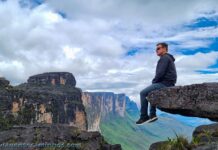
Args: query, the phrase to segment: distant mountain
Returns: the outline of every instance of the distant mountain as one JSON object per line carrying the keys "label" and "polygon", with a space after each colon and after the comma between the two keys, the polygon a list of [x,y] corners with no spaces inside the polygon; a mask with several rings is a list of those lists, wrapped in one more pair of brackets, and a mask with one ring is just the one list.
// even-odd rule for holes
{"label": "distant mountain", "polygon": [[124,150],[141,150],[148,149],[151,144],[157,141],[163,140],[167,140],[168,137],[172,138],[179,134],[185,135],[187,138],[191,139],[191,134],[194,129],[192,126],[179,121],[174,118],[164,114],[160,114],[159,118],[156,122],[147,124],[140,125],[136,125],[135,122],[139,116],[139,111],[135,102],[130,100],[129,97],[124,94],[115,94],[111,92],[84,92],[82,100],[87,114],[89,130],[96,130],[100,131],[107,141],[112,144],[117,143],[121,144]]}

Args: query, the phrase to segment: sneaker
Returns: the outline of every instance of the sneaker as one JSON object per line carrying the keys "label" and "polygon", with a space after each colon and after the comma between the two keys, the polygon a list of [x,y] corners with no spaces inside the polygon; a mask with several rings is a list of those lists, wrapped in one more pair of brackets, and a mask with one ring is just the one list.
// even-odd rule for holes
{"label": "sneaker", "polygon": [[140,118],[137,122],[136,120],[136,124],[141,124],[146,122],[149,121],[149,117],[148,116],[144,118]]}
{"label": "sneaker", "polygon": [[151,123],[149,122],[153,122],[159,119],[158,118],[156,115],[157,114],[153,115],[150,115],[149,118],[148,122]]}

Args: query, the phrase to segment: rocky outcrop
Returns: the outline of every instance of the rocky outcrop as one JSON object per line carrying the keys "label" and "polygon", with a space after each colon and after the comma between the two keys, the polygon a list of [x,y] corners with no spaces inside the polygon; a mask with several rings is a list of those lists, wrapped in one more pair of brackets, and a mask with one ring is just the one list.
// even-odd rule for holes
{"label": "rocky outcrop", "polygon": [[28,84],[39,85],[51,85],[58,86],[62,85],[74,87],[76,86],[76,82],[75,78],[71,73],[67,72],[48,72],[46,73],[40,74],[29,77],[28,82]]}
{"label": "rocky outcrop", "polygon": [[214,124],[206,125],[202,125],[196,128],[193,133],[193,137],[195,138],[199,138],[199,143],[217,142],[218,142],[218,123],[212,123]]}
{"label": "rocky outcrop", "polygon": [[109,114],[116,115],[123,117],[124,117],[125,113],[126,105],[126,98],[125,94],[115,94],[111,92],[84,92],[82,95],[82,100],[85,107],[86,113],[87,111],[88,126],[88,130],[93,131],[100,131],[100,122],[105,119],[107,119],[107,117]]}
{"label": "rocky outcrop", "polygon": [[53,149],[58,147],[63,150],[67,150],[71,149],[69,147],[72,149],[89,150],[121,150],[121,145],[117,144],[115,145],[111,145],[106,142],[99,132],[92,132],[82,131],[75,127],[70,126],[65,124],[33,124],[31,125],[15,126],[10,130],[8,130],[0,132],[0,146],[4,143],[5,147],[4,149],[4,146],[0,147],[2,149],[0,150],[5,150],[9,149],[8,146],[16,143],[20,145],[23,144],[23,147],[17,148],[17,149],[21,150],[25,149],[32,150],[38,150],[41,148]]}
{"label": "rocky outcrop", "polygon": [[154,143],[150,146],[149,150],[190,150],[217,150],[218,148],[218,123],[212,123],[214,124],[206,125],[202,125],[196,128],[193,133],[193,137],[191,142],[189,144],[188,141],[185,139],[180,137],[180,138],[177,137],[176,139],[165,141],[158,142]]}
{"label": "rocky outcrop", "polygon": [[[80,145],[78,149],[85,150],[121,150],[121,145],[117,144],[111,145],[106,142],[99,132],[87,132],[88,126],[86,113],[82,98],[82,90],[76,86],[76,81],[73,75],[67,72],[51,72],[32,76],[28,80],[27,82],[14,87],[10,85],[10,82],[4,78],[0,78],[0,149],[5,149],[1,145],[24,143],[25,145],[40,144],[54,145],[55,144],[59,145],[68,144],[75,144]],[[42,148],[33,147],[31,147],[27,150],[37,150]],[[63,148],[63,150],[69,150],[69,148]],[[27,148],[19,148],[23,150]]]}
{"label": "rocky outcrop", "polygon": [[[187,116],[192,116],[197,117],[208,118],[213,121],[218,121],[218,83],[213,82],[211,83],[194,84],[183,86],[178,86],[165,88],[158,90],[153,91],[148,95],[148,99],[152,105],[156,106],[163,111],[175,114],[179,114]],[[170,150],[174,147],[174,149],[180,147],[181,150],[181,143],[184,147],[182,149],[201,150],[218,150],[218,122],[210,125],[204,125],[197,127],[193,133],[193,138],[191,143],[189,143],[183,139],[181,140],[178,138],[172,141],[164,141],[155,143],[150,146],[150,150],[158,150],[162,148],[166,148],[166,147]],[[184,146],[184,140],[186,145]]]}
{"label": "rocky outcrop", "polygon": [[157,106],[160,110],[171,113],[175,114],[179,114],[187,116],[192,116],[199,117],[208,118],[213,121],[218,121],[218,83],[213,82],[215,83],[209,83],[195,84],[183,86],[179,86],[164,88],[160,90],[156,91],[152,91],[148,96],[148,100],[149,100],[151,104]]}
{"label": "rocky outcrop", "polygon": [[11,83],[3,77],[0,77],[0,87],[2,88],[11,86],[9,84]]}
{"label": "rocky outcrop", "polygon": [[83,130],[87,130],[87,121],[85,109],[82,102],[82,89],[75,87],[76,83],[74,76],[70,73],[64,72],[53,72],[49,73],[45,73],[37,75],[31,76],[26,83],[21,84],[15,87],[10,86],[7,80],[0,79],[0,117],[0,131],[13,125],[28,124],[32,124],[37,122],[46,123],[59,123],[68,124],[72,126],[75,126]]}

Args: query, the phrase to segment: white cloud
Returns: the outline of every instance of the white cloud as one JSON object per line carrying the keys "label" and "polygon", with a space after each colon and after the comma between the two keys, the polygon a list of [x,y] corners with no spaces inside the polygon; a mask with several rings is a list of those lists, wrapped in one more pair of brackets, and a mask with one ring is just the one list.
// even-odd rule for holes
{"label": "white cloud", "polygon": [[63,48],[63,52],[64,52],[66,58],[71,59],[75,59],[77,55],[81,50],[81,48],[76,47],[72,48],[68,46],[64,46]]}
{"label": "white cloud", "polygon": [[[50,0],[43,4],[33,9],[27,8],[21,8],[16,1],[0,2],[0,16],[2,19],[0,23],[0,69],[1,75],[6,77],[14,84],[25,82],[30,75],[51,71],[67,71],[73,73],[77,80],[77,86],[84,90],[99,91],[112,91],[116,93],[125,93],[138,102],[139,102],[139,91],[151,84],[158,58],[154,52],[155,44],[161,41],[166,41],[180,43],[177,45],[170,45],[170,51],[176,56],[176,64],[178,72],[178,85],[217,80],[217,74],[199,74],[193,70],[207,69],[207,67],[215,63],[218,58],[217,52],[203,53],[197,53],[193,55],[186,56],[181,54],[180,50],[184,48],[191,50],[195,48],[204,47],[208,47],[211,42],[210,38],[218,37],[217,27],[209,27],[191,30],[183,27],[184,23],[192,23],[197,17],[206,16],[213,17],[216,13],[208,13],[218,7],[216,1],[197,1],[195,0],[187,2],[175,0],[159,1],[155,0],[146,1],[138,0],[134,1],[112,0],[103,1],[99,0],[93,0],[88,2],[84,0],[66,1],[67,0],[59,1]],[[137,47],[142,49],[133,56],[128,56],[124,55],[131,49]],[[65,12],[68,18],[62,18],[56,10]]]}
{"label": "white cloud", "polygon": [[216,63],[216,61],[218,58],[218,52],[217,52],[203,53],[202,53],[199,52],[194,55],[186,55],[180,56],[178,61],[176,61],[177,67],[185,70],[188,71],[190,70],[191,71],[199,69],[207,68],[209,66]]}
{"label": "white cloud", "polygon": [[111,19],[120,19],[134,23],[144,22],[149,25],[153,24],[154,26],[159,25],[163,26],[163,24],[176,24],[186,22],[191,20],[196,17],[202,16],[206,12],[211,12],[212,10],[216,10],[217,6],[218,6],[216,0],[208,0],[210,1],[198,0],[185,1],[175,0],[167,0],[163,1],[157,0],[149,0],[145,1],[141,0],[105,0],[91,0],[87,2],[86,0],[78,0],[70,1],[64,0],[60,1],[54,0],[50,0],[46,2],[51,6],[59,10],[61,10],[67,13],[67,15],[73,18],[82,18],[89,19],[93,17]]}

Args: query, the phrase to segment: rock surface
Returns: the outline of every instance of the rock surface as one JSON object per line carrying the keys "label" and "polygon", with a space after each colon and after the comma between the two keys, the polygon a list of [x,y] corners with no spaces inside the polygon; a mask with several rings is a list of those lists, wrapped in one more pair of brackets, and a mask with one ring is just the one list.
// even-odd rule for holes
{"label": "rock surface", "polygon": [[[183,86],[178,86],[165,88],[158,90],[153,91],[148,95],[148,99],[152,105],[156,106],[161,110],[166,112],[188,116],[207,118],[213,121],[218,121],[218,83],[214,82],[210,83],[195,84]],[[188,149],[195,150],[218,150],[218,123],[208,125],[204,125],[197,127],[193,133],[193,137],[192,142],[188,144]],[[171,142],[167,141],[160,142],[154,143],[150,146],[150,150],[158,150],[165,142],[165,145]]]}
{"label": "rock surface", "polygon": [[156,142],[150,145],[150,146],[149,150],[160,150],[161,148],[160,149],[161,145],[162,145],[166,143],[166,141],[159,141],[161,142]]}
{"label": "rock surface", "polygon": [[68,124],[72,126],[76,126],[82,130],[87,130],[88,127],[85,109],[81,99],[82,95],[82,89],[75,87],[76,83],[74,76],[70,73],[58,72],[53,72],[51,73],[46,73],[33,76],[29,78],[27,83],[21,84],[15,87],[9,86],[9,82],[0,80],[0,130],[6,129],[12,125],[29,124],[38,122],[47,123],[59,123]]}
{"label": "rock surface", "polygon": [[0,87],[8,87],[10,83],[10,82],[3,77],[0,77]]}
{"label": "rock surface", "polygon": [[32,84],[45,85],[53,85],[57,86],[62,85],[68,86],[67,85],[75,87],[76,86],[76,82],[75,78],[71,73],[67,72],[48,72],[40,74],[39,74],[29,77],[28,82],[28,84]]}
{"label": "rock surface", "polygon": [[210,143],[210,144],[203,145],[197,146],[198,147],[191,149],[194,150],[218,150],[218,144],[214,143]]}
{"label": "rock surface", "polygon": [[[0,144],[12,144],[19,143],[32,144],[36,146],[34,149],[33,146],[29,146],[28,150],[38,150],[40,146],[36,144],[47,144],[47,148],[52,148],[52,146],[48,147],[48,144],[53,144],[53,149],[55,144],[56,147],[58,143],[60,145],[66,144],[64,145],[71,144],[76,144],[78,148],[78,149],[85,150],[121,150],[121,145],[117,144],[115,145],[111,145],[106,142],[99,132],[90,132],[78,130],[78,128],[74,127],[64,124],[36,124],[21,126],[16,126],[9,130],[4,131],[0,132]],[[61,150],[68,150],[68,148],[64,148]],[[26,148],[21,148],[18,150],[23,150]],[[3,146],[0,150],[4,150]],[[7,149],[9,148],[5,148],[5,150]]]}
{"label": "rock surface", "polygon": [[203,143],[214,142],[218,142],[218,123],[212,123],[214,124],[206,125],[202,125],[196,128],[193,133],[193,137],[196,137],[194,138],[199,137],[200,139],[199,143],[200,142]]}
{"label": "rock surface", "polygon": [[167,112],[175,114],[179,114],[187,116],[192,116],[197,117],[208,118],[213,121],[218,121],[218,83],[214,82],[210,83],[194,84],[191,85],[181,86],[170,87],[161,89],[157,91],[153,91],[148,95],[148,99],[152,105],[154,105],[161,110]]}
{"label": "rock surface", "polygon": [[193,138],[200,140],[198,141],[199,143],[197,147],[196,145],[196,147],[192,149],[195,150],[217,150],[218,148],[218,123],[212,123],[214,124],[206,125],[202,125],[196,128],[193,133]]}

